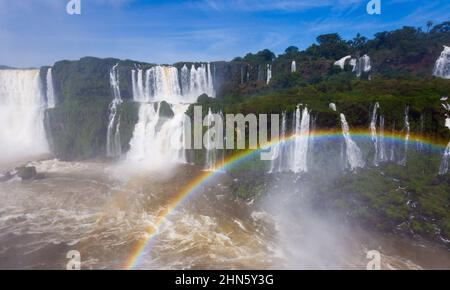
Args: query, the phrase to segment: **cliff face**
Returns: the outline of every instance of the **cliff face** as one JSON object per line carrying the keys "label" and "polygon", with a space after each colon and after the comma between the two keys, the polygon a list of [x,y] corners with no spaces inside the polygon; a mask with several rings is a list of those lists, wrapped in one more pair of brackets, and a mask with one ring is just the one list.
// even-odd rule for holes
{"label": "cliff face", "polygon": [[[426,33],[419,29],[407,27],[395,31],[378,33],[370,41],[361,36],[346,42],[337,34],[318,36],[317,43],[302,51],[290,46],[283,55],[276,56],[267,49],[229,62],[221,61],[210,63],[210,71],[216,97],[214,101],[209,101],[208,105],[233,113],[280,113],[284,111],[292,112],[298,103],[307,103],[317,115],[319,126],[328,128],[336,126],[336,117],[328,108],[328,102],[336,102],[346,113],[353,126],[366,128],[372,104],[379,101],[386,112],[386,126],[401,126],[405,106],[409,105],[413,127],[419,127],[420,118],[425,120],[425,129],[438,135],[446,131],[441,122],[443,112],[439,109],[438,97],[449,94],[448,80],[439,80],[432,78],[433,68],[442,51],[444,45],[450,45],[450,23],[443,23],[436,26]],[[56,107],[48,110],[46,115],[47,133],[53,140],[53,150],[60,159],[81,159],[105,156],[108,118],[114,93],[110,83],[110,71],[117,64],[117,75],[122,103],[119,109],[122,152],[126,152],[138,117],[138,104],[133,102],[133,90],[132,69],[145,71],[157,65],[138,61],[87,57],[76,61],[62,61],[55,63],[52,69],[54,89],[57,101]],[[347,62],[342,69],[333,63],[346,55],[358,61],[364,55],[370,56],[369,70],[358,76],[351,64]],[[181,62],[173,65],[178,71],[180,81],[183,66],[200,68],[204,63]],[[47,90],[46,78],[48,67],[42,67],[41,72],[43,90]]]}

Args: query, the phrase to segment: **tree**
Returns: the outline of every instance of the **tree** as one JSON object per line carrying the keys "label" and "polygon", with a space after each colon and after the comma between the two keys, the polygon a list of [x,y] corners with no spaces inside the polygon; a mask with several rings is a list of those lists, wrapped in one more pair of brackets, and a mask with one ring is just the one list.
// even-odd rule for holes
{"label": "tree", "polygon": [[342,39],[340,35],[336,33],[321,35],[317,37],[317,41],[319,45],[318,48],[318,52],[320,56],[331,59],[338,59],[344,56],[350,52],[349,45]]}
{"label": "tree", "polygon": [[450,21],[446,21],[448,22],[444,22],[435,26],[431,29],[431,33],[449,33],[450,31]]}
{"label": "tree", "polygon": [[295,54],[299,52],[299,48],[295,46],[289,46],[285,51],[286,54]]}
{"label": "tree", "polygon": [[359,33],[358,33],[355,38],[352,39],[354,40],[349,41],[350,46],[354,49],[354,50],[359,51],[363,49],[367,42],[367,38],[363,36]]}
{"label": "tree", "polygon": [[274,53],[268,49],[265,49],[255,54],[249,53],[244,57],[244,60],[248,62],[259,64],[270,62],[272,62],[276,57]]}

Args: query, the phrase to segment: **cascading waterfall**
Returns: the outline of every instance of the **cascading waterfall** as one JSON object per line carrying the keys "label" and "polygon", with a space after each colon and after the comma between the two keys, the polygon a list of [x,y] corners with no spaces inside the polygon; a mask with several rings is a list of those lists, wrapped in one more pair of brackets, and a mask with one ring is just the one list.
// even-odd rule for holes
{"label": "cascading waterfall", "polygon": [[181,89],[182,95],[187,95],[189,94],[190,86],[190,71],[187,66],[186,64],[182,66],[181,73]]}
{"label": "cascading waterfall", "polygon": [[296,61],[292,61],[291,66],[291,73],[297,72],[297,68]]}
{"label": "cascading waterfall", "polygon": [[379,125],[380,131],[379,129],[378,148],[378,162],[383,162],[387,161],[388,158],[387,157],[385,141],[385,120],[384,116],[380,116],[380,121]]}
{"label": "cascading waterfall", "polygon": [[434,67],[433,74],[434,76],[439,77],[446,79],[450,79],[450,47],[446,46],[444,46],[444,50],[442,52],[440,56],[437,60]]}
{"label": "cascading waterfall", "polygon": [[143,84],[143,70],[139,69],[137,70],[132,70],[132,83],[133,97],[134,101],[139,102],[143,102],[148,101],[148,100],[145,94],[145,90]]}
{"label": "cascading waterfall", "polygon": [[117,70],[118,64],[117,64],[110,70],[110,85],[112,89],[114,98],[109,108],[109,118],[107,132],[107,157],[117,157],[122,155],[121,143],[120,134],[120,116],[117,117],[117,113],[120,105],[122,104],[122,100],[120,92],[120,88],[118,72]]}
{"label": "cascading waterfall", "polygon": [[410,135],[410,131],[409,112],[409,107],[408,105],[405,109],[404,124],[405,137],[404,146],[404,154],[403,158],[400,162],[400,165],[406,166],[407,162],[407,158],[409,143]]}
{"label": "cascading waterfall", "polygon": [[[210,171],[215,171],[216,167],[217,157],[217,152],[215,148],[214,149],[213,139],[216,136],[212,136],[211,132],[212,131],[208,130],[205,135],[206,141],[205,145],[206,149],[206,159],[205,170]],[[206,117],[208,124],[213,124],[215,120],[214,116],[211,110],[212,109],[209,109],[207,117]]]}
{"label": "cascading waterfall", "polygon": [[161,116],[161,103],[141,103],[139,110],[138,124],[136,124],[133,136],[130,142],[130,150],[127,155],[128,160],[134,162],[139,162],[144,167],[151,169],[155,169],[166,166],[171,163],[186,163],[186,156],[184,148],[184,118],[188,105],[179,104],[171,105],[174,116],[169,119]]}
{"label": "cascading waterfall", "polygon": [[[389,144],[389,153],[388,160],[392,162],[395,162],[395,146],[396,146],[395,142],[391,137]],[[392,132],[395,132],[395,120],[394,123],[392,127]]]}
{"label": "cascading waterfall", "polygon": [[374,165],[377,166],[378,164],[378,138],[377,131],[376,127],[378,119],[377,111],[379,108],[379,103],[374,104],[374,108],[372,114],[370,126],[372,142],[373,142],[375,151],[374,158]]}
{"label": "cascading waterfall", "polygon": [[284,170],[283,165],[285,163],[284,158],[284,153],[287,143],[285,139],[287,126],[286,127],[287,121],[287,117],[286,112],[282,112],[282,121],[280,137],[280,141],[279,143],[275,145],[273,152],[272,160],[270,168],[269,173],[281,172]]}
{"label": "cascading waterfall", "polygon": [[372,67],[371,66],[371,60],[369,56],[367,55],[363,55],[365,56],[360,57],[355,63],[353,70],[353,72],[355,72],[357,77],[361,77],[363,73],[367,73],[371,71]]}
{"label": "cascading waterfall", "polygon": [[307,172],[308,168],[307,164],[309,148],[310,126],[311,117],[307,107],[304,108],[302,113],[300,107],[298,107],[295,114],[295,138],[293,150],[293,155],[291,160],[293,161],[292,165],[291,170],[296,173],[303,172]]}
{"label": "cascading waterfall", "polygon": [[211,97],[215,97],[212,73],[210,64],[203,64],[197,68],[193,64],[190,69],[185,64],[181,69],[180,75],[176,67],[168,66],[155,66],[145,71],[145,78],[144,71],[140,69],[136,70],[132,70],[132,77],[133,99],[137,102],[151,102],[166,101],[170,103],[190,103],[195,102],[200,95],[205,94]]}
{"label": "cascading waterfall", "polygon": [[55,108],[56,104],[56,100],[55,95],[53,81],[52,72],[52,68],[49,68],[47,71],[46,80],[46,84],[47,88],[46,92],[47,100],[47,107],[50,109]]}
{"label": "cascading waterfall", "polygon": [[351,139],[349,126],[346,120],[346,119],[345,115],[341,113],[340,116],[342,128],[342,130],[345,142],[346,148],[346,159],[349,166],[352,171],[358,168],[360,168],[364,167],[365,163],[363,159],[362,153],[360,149],[355,142]]}
{"label": "cascading waterfall", "polygon": [[[184,147],[185,138],[184,131],[186,112],[190,103],[195,102],[200,95],[205,94],[215,98],[213,82],[213,76],[210,64],[203,64],[199,66],[192,65],[190,69],[184,64],[179,73],[177,68],[172,66],[155,66],[145,71],[145,80],[143,80],[143,70],[132,71],[133,92],[134,100],[140,103],[138,122],[135,127],[127,157],[128,161],[137,162],[149,169],[157,169],[175,163],[186,163],[186,151]],[[174,114],[172,118],[163,117],[164,113],[161,109],[162,101],[167,102]]]}
{"label": "cascading waterfall", "polygon": [[[443,156],[442,159],[439,172],[440,175],[444,175],[448,173],[449,173],[450,148],[450,143],[448,143],[448,144],[445,151]],[[450,130],[450,117],[446,114],[445,126]],[[450,112],[450,105],[446,104],[443,104],[443,105],[446,109],[446,110]]]}
{"label": "cascading waterfall", "polygon": [[448,173],[449,172],[449,168],[450,150],[450,143],[448,143],[448,144],[445,151],[443,156],[442,159],[439,172],[440,175],[444,175]]}
{"label": "cascading waterfall", "polygon": [[281,141],[274,147],[273,154],[273,158],[270,167],[269,173],[290,171],[296,173],[308,172],[308,158],[311,146],[310,134],[311,128],[311,119],[310,112],[306,106],[302,111],[299,105],[293,115],[292,131],[295,135],[294,140],[290,142],[285,140],[287,132],[287,117],[286,113],[282,113],[282,121],[280,139]]}
{"label": "cascading waterfall", "polygon": [[266,84],[268,85],[270,82],[272,78],[272,66],[269,64],[267,64],[267,77]]}
{"label": "cascading waterfall", "polygon": [[48,106],[43,92],[39,70],[0,70],[0,162],[10,162],[25,157],[46,153],[49,151],[44,125],[45,110]]}
{"label": "cascading waterfall", "polygon": [[[218,163],[222,163],[224,160],[223,150],[220,154],[219,151],[220,149],[216,148],[214,143],[216,138],[218,137],[216,132],[213,133],[209,128],[205,134],[205,145],[206,151],[205,170],[210,171],[212,172],[217,171],[217,167]],[[215,116],[210,108],[206,117],[206,121],[207,121],[210,127],[215,123]],[[217,115],[223,116],[221,112]]]}
{"label": "cascading waterfall", "polygon": [[[384,116],[378,116],[378,110],[381,108],[378,102],[374,106],[371,118],[370,128],[371,132],[371,136],[375,151],[374,156],[374,166],[378,166],[380,162],[384,162],[387,161],[387,157],[386,150],[384,135]],[[379,131],[377,131],[378,118],[379,120]]]}
{"label": "cascading waterfall", "polygon": [[335,66],[339,66],[342,70],[344,70],[346,61],[352,58],[351,57],[349,54],[348,56],[346,56],[340,59],[334,63]]}

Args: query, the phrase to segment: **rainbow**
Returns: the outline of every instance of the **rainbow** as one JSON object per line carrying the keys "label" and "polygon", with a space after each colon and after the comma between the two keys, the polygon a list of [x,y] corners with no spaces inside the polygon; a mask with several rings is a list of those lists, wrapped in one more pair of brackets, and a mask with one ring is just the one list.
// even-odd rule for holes
{"label": "rainbow", "polygon": [[[216,171],[212,172],[203,172],[189,183],[186,187],[171,199],[165,209],[158,214],[154,225],[146,229],[147,236],[141,239],[134,247],[130,256],[124,265],[124,269],[131,270],[136,269],[139,265],[143,257],[150,252],[152,242],[158,234],[163,226],[165,221],[174,213],[176,209],[180,207],[191,197],[215,177],[225,170],[232,167],[238,163],[248,159],[261,151],[276,145],[282,142],[288,142],[294,140],[296,136],[292,135],[279,140],[276,142],[269,142],[261,146],[261,149],[255,150],[243,150],[226,159],[221,163],[216,165]],[[440,150],[445,148],[446,144],[442,140],[438,140],[417,135],[411,135],[409,139],[411,143],[419,143],[433,147]],[[322,130],[320,131],[315,131],[310,134],[310,138],[319,140],[324,139],[342,138],[342,131],[330,131]],[[372,138],[370,130],[358,130],[351,132],[351,136],[357,138]],[[390,140],[397,142],[405,142],[404,135],[400,134],[394,134],[386,132],[384,138]]]}

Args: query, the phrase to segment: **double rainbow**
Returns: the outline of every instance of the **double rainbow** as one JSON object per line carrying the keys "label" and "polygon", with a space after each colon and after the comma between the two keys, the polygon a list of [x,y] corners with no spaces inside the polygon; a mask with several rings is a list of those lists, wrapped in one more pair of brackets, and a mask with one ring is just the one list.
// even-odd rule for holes
{"label": "double rainbow", "polygon": [[[276,142],[270,142],[260,147],[263,149],[253,150],[244,150],[226,159],[221,163],[216,165],[216,171],[212,172],[203,172],[189,183],[186,187],[171,199],[165,209],[158,214],[156,221],[153,226],[146,229],[147,236],[141,239],[134,247],[130,256],[125,263],[124,268],[129,270],[136,269],[139,265],[143,257],[150,252],[152,243],[158,235],[166,220],[174,213],[176,209],[180,207],[191,197],[216,176],[225,170],[232,167],[238,163],[246,160],[261,152],[265,148],[269,148],[283,142],[288,142],[294,140],[296,136],[292,135],[279,140]],[[436,140],[417,135],[411,135],[409,139],[411,143],[419,143],[433,147],[439,150],[445,148],[446,144],[440,140]],[[342,137],[341,131],[315,131],[310,134],[310,138],[317,140],[338,138]],[[360,130],[351,132],[351,136],[357,138],[372,138],[371,132],[367,130]],[[384,139],[396,142],[404,142],[404,135],[385,133]]]}

